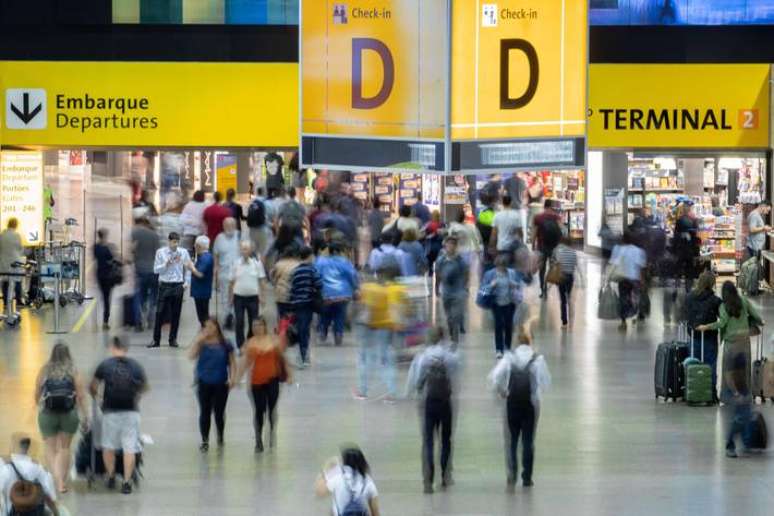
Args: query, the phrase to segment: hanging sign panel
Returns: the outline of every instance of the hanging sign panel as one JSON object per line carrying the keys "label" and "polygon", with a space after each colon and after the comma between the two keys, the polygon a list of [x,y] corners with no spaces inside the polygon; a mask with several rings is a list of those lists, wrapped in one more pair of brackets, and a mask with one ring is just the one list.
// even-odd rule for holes
{"label": "hanging sign panel", "polygon": [[0,225],[6,229],[9,220],[14,217],[18,222],[18,232],[24,245],[28,246],[41,244],[44,240],[43,179],[43,165],[42,152],[33,152],[2,151],[0,155]]}

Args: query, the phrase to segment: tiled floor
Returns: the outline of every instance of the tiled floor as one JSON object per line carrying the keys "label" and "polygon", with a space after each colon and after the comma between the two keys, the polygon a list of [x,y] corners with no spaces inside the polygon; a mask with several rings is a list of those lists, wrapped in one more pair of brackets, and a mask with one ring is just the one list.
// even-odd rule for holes
{"label": "tiled floor", "polygon": [[[774,464],[768,456],[728,461],[723,455],[723,423],[718,408],[695,408],[653,401],[653,359],[656,345],[675,332],[660,317],[659,293],[654,293],[654,317],[642,327],[620,334],[614,324],[596,320],[597,265],[591,264],[588,288],[576,290],[577,319],[571,332],[559,330],[557,292],[544,304],[529,296],[540,318],[536,330],[536,347],[546,356],[555,384],[545,398],[538,433],[535,488],[506,496],[501,426],[502,406],[486,389],[485,377],[494,362],[490,323],[472,304],[469,331],[464,347],[464,370],[454,444],[455,486],[447,492],[426,496],[421,493],[419,420],[413,400],[393,404],[353,401],[350,392],[356,378],[356,344],[349,335],[343,348],[315,347],[313,368],[296,373],[294,385],[281,389],[278,447],[259,456],[253,455],[251,410],[244,387],[232,392],[227,411],[227,442],[223,454],[198,452],[197,407],[191,386],[192,367],[183,350],[145,350],[148,334],[132,334],[132,355],[146,365],[152,388],[142,403],[143,428],[156,442],[146,450],[145,480],[140,490],[129,497],[107,492],[100,486],[90,492],[81,482],[62,500],[74,515],[298,515],[327,514],[330,502],[313,498],[312,484],[321,464],[345,442],[359,442],[371,464],[384,515],[594,515],[712,514],[769,515],[774,501]],[[27,315],[20,330],[0,332],[0,452],[6,453],[11,431],[26,430],[38,435],[32,398],[34,379],[56,337],[45,334],[49,319]],[[83,371],[90,373],[104,353],[105,334],[98,330],[93,316],[78,333],[65,335]],[[181,344],[193,337],[195,322],[193,304],[186,300]],[[62,325],[70,329],[80,314],[68,307]],[[774,301],[761,297],[770,319],[774,321]],[[763,409],[768,418],[773,414],[770,404]],[[399,371],[403,382],[406,366]]]}

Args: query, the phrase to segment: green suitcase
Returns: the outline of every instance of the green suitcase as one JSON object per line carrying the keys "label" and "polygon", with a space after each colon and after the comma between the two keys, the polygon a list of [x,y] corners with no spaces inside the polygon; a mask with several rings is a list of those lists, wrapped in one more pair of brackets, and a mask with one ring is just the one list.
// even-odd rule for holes
{"label": "green suitcase", "polygon": [[712,392],[715,387],[712,381],[712,370],[710,365],[703,363],[704,355],[704,331],[701,334],[701,361],[697,359],[693,356],[693,339],[691,335],[691,346],[690,344],[691,357],[684,361],[685,379],[685,393],[684,400],[690,405],[705,405],[713,403],[713,397]]}

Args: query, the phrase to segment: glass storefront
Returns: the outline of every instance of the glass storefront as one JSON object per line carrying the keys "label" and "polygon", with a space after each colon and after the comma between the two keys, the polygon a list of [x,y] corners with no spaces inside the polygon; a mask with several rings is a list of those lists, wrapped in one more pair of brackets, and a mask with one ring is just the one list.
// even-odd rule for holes
{"label": "glass storefront", "polygon": [[112,22],[119,24],[197,24],[256,25],[298,25],[299,0],[112,0]]}

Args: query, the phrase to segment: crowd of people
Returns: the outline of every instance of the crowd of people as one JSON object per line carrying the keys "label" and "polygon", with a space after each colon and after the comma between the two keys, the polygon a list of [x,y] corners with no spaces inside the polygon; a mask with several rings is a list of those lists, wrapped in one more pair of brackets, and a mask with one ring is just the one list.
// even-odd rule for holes
{"label": "crowd of people", "polygon": [[[552,200],[545,200],[543,211],[528,215],[525,207],[531,192],[514,181],[481,191],[479,214],[454,213],[448,221],[421,201],[403,206],[392,221],[376,201],[366,208],[353,196],[350,183],[344,182],[337,191],[319,193],[310,207],[297,198],[298,188],[258,187],[249,203],[238,204],[234,190],[208,197],[197,190],[186,203],[171,203],[160,216],[147,195],[142,195],[134,210],[131,256],[119,257],[106,229],[99,229],[93,250],[97,281],[102,298],[102,327],[111,329],[111,296],[130,264],[134,272],[132,293],[124,299],[122,323],[142,332],[153,328],[148,348],[161,348],[163,329],[168,325],[167,345],[176,349],[185,295],[190,295],[201,329],[187,352],[194,362],[202,453],[209,452],[211,420],[215,420],[217,447],[224,446],[228,394],[247,374],[254,412],[255,454],[275,446],[280,385],[291,381],[293,373],[312,366],[314,347],[325,344],[331,332],[333,347],[342,346],[349,328],[357,345],[358,381],[351,393],[356,400],[373,399],[373,372],[380,371],[386,393],[377,396],[390,404],[399,399],[397,356],[410,350],[413,356],[404,396],[419,396],[422,419],[422,474],[425,493],[453,486],[453,435],[470,298],[492,314],[495,364],[489,376],[490,389],[504,400],[506,487],[512,493],[518,480],[518,442],[522,449],[522,485],[533,486],[534,446],[542,396],[551,381],[545,357],[533,350],[530,309],[523,296],[527,286],[536,283],[544,302],[552,284],[558,288],[562,329],[569,330],[574,323],[573,290],[585,267]],[[620,237],[603,227],[604,248],[608,250],[604,281],[617,283],[619,328],[626,331],[630,319],[644,321],[649,315],[649,289],[655,278],[682,280],[689,294],[679,317],[704,336],[705,360],[715,367],[720,340],[738,342],[724,350],[720,399],[733,408],[727,455],[735,457],[734,436],[746,437],[745,422],[750,418],[749,353],[750,328],[764,323],[754,306],[729,282],[722,286],[722,299],[714,295],[715,277],[699,260],[696,221],[687,202],[676,207],[674,238],[667,244],[661,223],[646,209]],[[131,493],[138,455],[141,451],[139,400],[150,384],[142,366],[128,355],[127,338],[111,337],[110,357],[100,364],[88,385],[84,383],[65,344],[57,344],[37,380],[35,399],[40,408],[39,421],[50,478],[43,483],[45,503],[55,506],[56,494],[66,492],[72,439],[76,431],[98,424],[107,486],[115,489],[120,474],[122,493]],[[346,445],[340,456],[325,463],[315,487],[318,496],[332,495],[334,514],[379,514],[378,495],[367,460],[355,445]],[[768,207],[765,202],[750,216],[750,255],[758,256]],[[437,295],[444,324],[431,324],[422,306]],[[87,410],[87,392],[101,401],[99,420]],[[434,473],[435,436],[440,435],[440,476]],[[299,352],[294,364],[285,357],[294,346]],[[29,448],[28,437],[16,444]]]}

